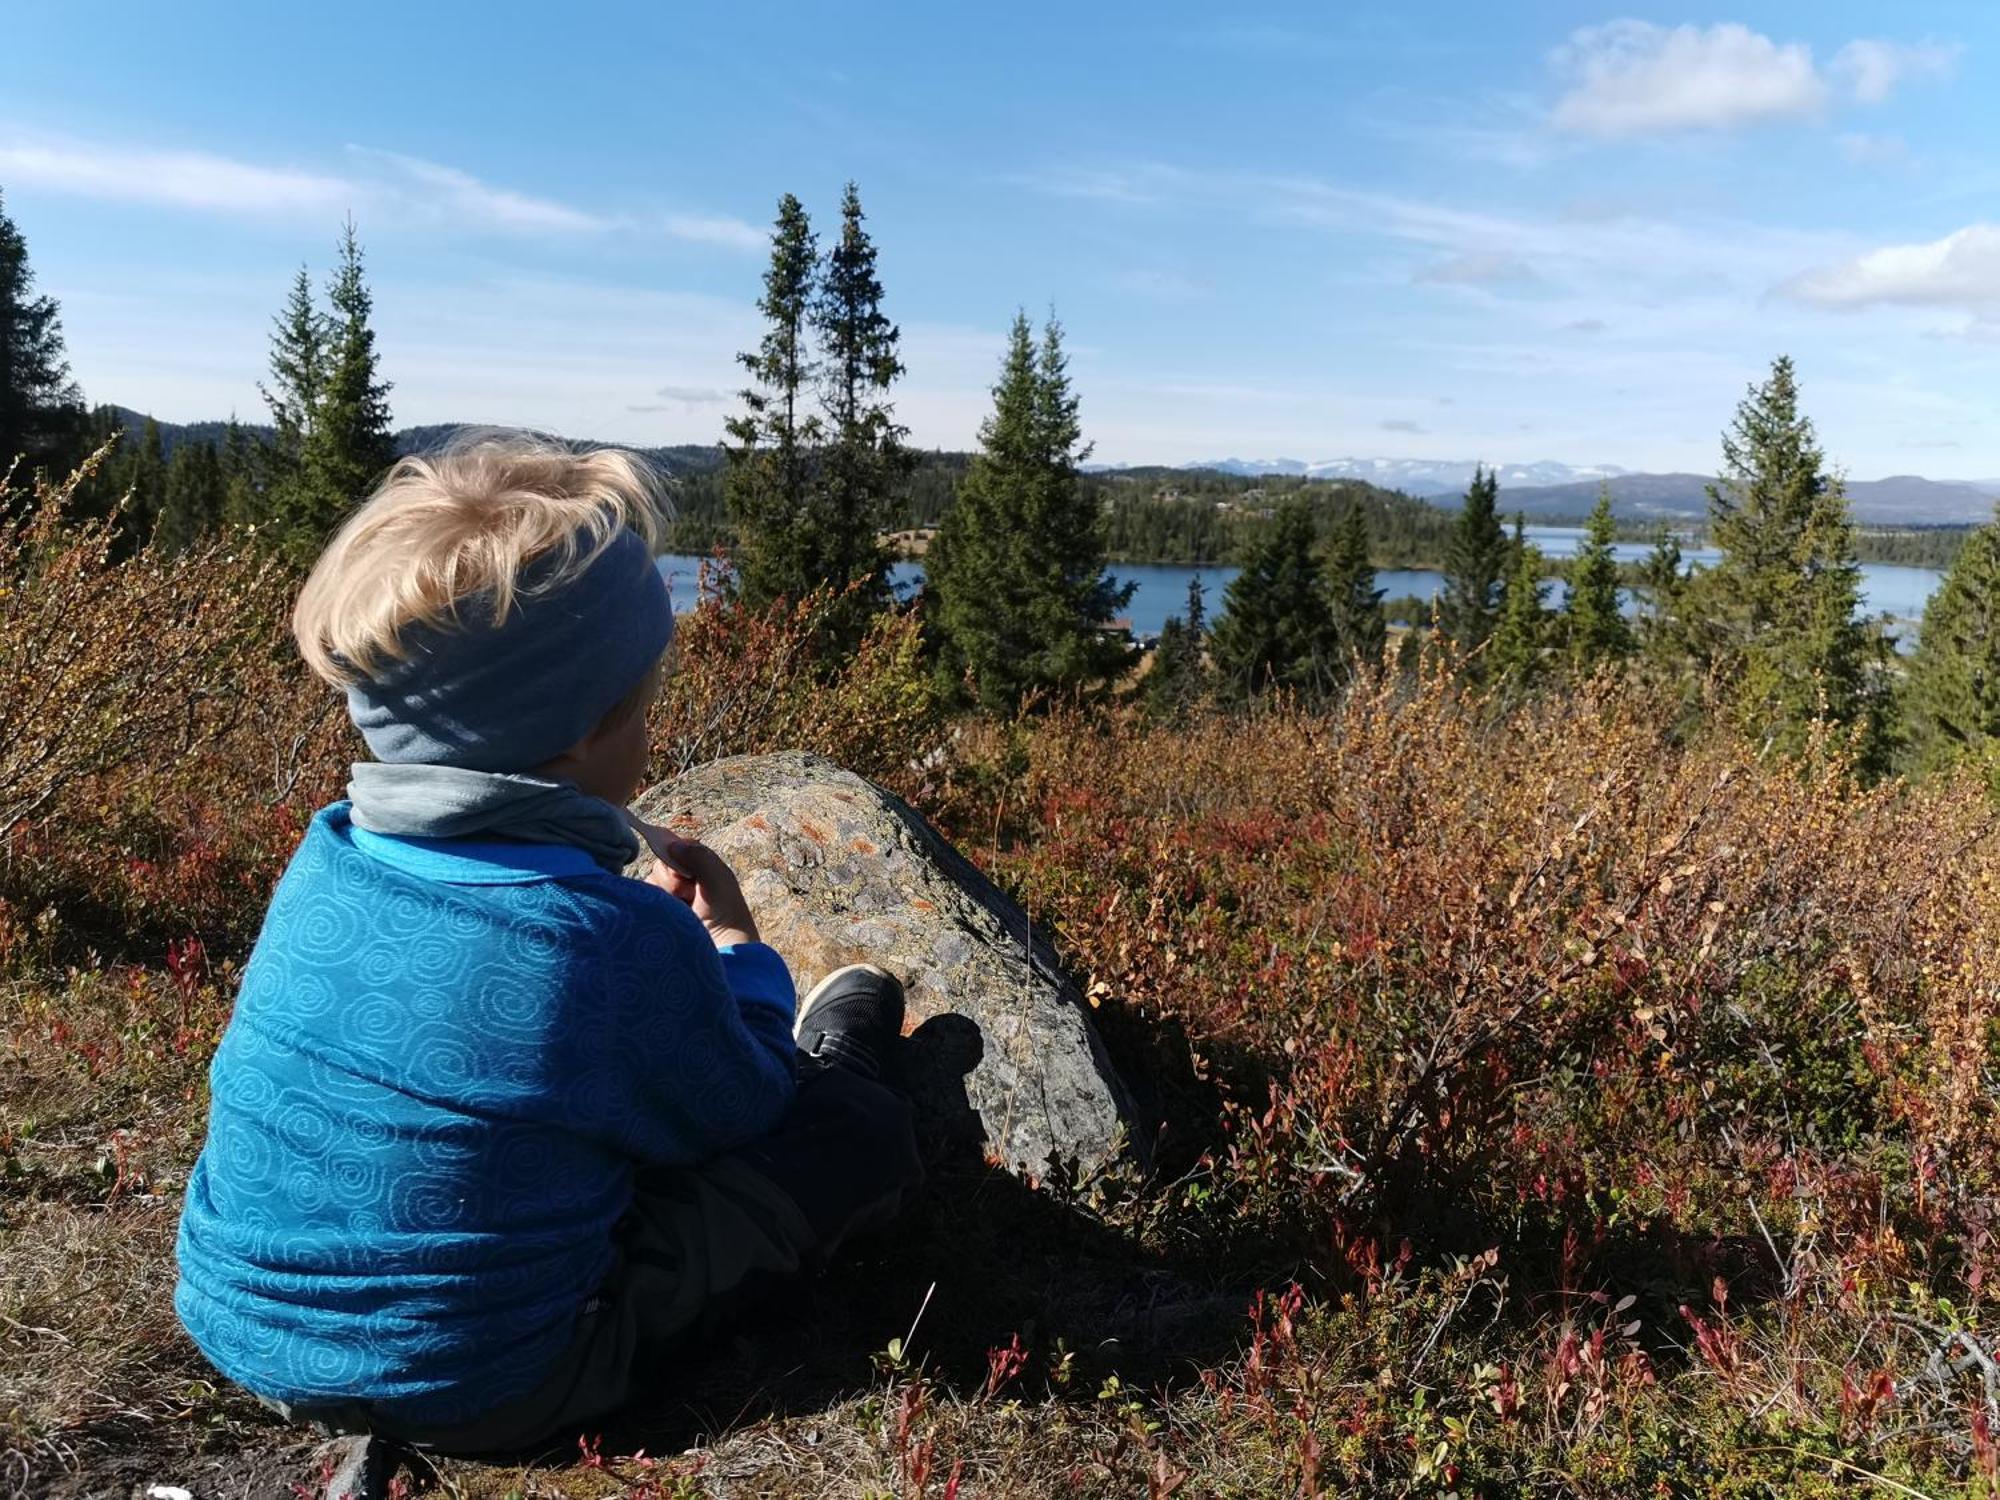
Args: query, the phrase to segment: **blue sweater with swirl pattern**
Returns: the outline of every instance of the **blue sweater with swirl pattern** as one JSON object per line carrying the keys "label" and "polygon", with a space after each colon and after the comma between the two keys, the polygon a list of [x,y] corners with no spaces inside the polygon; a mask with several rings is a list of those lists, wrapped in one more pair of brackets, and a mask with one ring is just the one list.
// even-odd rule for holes
{"label": "blue sweater with swirl pattern", "polygon": [[317,814],[277,889],[212,1068],[208,1139],[189,1181],[178,1239],[177,1313],[216,1368],[255,1393],[291,1404],[362,1400],[413,1424],[468,1421],[531,1388],[569,1341],[578,1309],[611,1268],[613,1225],[629,1205],[635,1167],[690,1165],[771,1131],[793,1097],[793,982],[778,954],[760,943],[716,950],[693,912],[658,888],[604,871],[578,848],[383,837],[354,827],[342,802]]}

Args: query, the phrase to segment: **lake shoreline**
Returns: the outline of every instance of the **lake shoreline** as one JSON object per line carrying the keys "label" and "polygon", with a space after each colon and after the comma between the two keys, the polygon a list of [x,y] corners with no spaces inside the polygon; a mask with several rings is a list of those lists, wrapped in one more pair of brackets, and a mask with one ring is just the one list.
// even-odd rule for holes
{"label": "lake shoreline", "polygon": [[[1141,641],[1157,637],[1167,618],[1185,616],[1189,580],[1197,576],[1203,580],[1206,609],[1211,620],[1222,612],[1224,591],[1241,570],[1236,564],[1139,562],[1113,559],[1107,565],[1114,578],[1138,585],[1132,601],[1120,617]],[[1942,570],[1893,563],[1861,563],[1863,605],[1867,617],[1887,617],[1899,638],[1920,619],[1928,598],[1943,580]],[[1442,571],[1435,567],[1377,567],[1376,584],[1385,601],[1428,603],[1443,590]],[[672,553],[659,559],[678,609],[692,608],[700,567],[713,559]],[[1573,558],[1583,533],[1581,527],[1529,526],[1524,533],[1554,565]],[[922,559],[900,559],[891,565],[890,580],[899,598],[911,596],[922,579]],[[1614,542],[1612,555],[1623,566],[1643,561],[1651,552],[1651,543]],[[1706,566],[1720,560],[1714,549],[1697,546],[1683,551],[1684,566]],[[1548,576],[1546,602],[1559,609],[1567,591],[1559,571]]]}

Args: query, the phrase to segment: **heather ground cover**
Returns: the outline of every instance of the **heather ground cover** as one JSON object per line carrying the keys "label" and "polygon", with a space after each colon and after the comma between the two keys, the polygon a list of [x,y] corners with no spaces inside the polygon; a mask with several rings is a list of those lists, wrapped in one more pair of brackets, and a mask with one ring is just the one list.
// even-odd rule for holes
{"label": "heather ground cover", "polygon": [[[1032,1185],[970,1163],[949,1168],[907,1226],[684,1372],[653,1408],[538,1466],[449,1464],[417,1480],[467,1494],[1671,1495],[1994,1494],[2000,1466],[1993,1292],[2000,860],[1992,803],[1972,777],[1864,783],[1834,734],[1788,756],[1719,731],[1690,734],[1684,705],[1619,676],[1538,698],[1469,692],[1445,665],[1364,681],[1335,705],[1148,722],[1121,701],[1007,719],[941,713],[909,618],[879,619],[851,660],[815,660],[812,604],[746,617],[712,602],[684,626],[678,675],[655,724],[657,774],[718,754],[793,745],[822,751],[908,795],[1043,922],[1087,989],[1110,1047],[1157,1122],[1151,1173],[1091,1176],[1057,1162]],[[352,748],[343,718],[290,658],[281,629],[291,577],[240,541],[114,562],[102,531],[63,525],[47,495],[0,528],[0,1486],[73,1494],[181,1483],[199,1494],[315,1492],[310,1445],[213,1380],[171,1318],[171,1233],[205,1109],[203,1074],[270,885],[310,811],[338,794]]]}

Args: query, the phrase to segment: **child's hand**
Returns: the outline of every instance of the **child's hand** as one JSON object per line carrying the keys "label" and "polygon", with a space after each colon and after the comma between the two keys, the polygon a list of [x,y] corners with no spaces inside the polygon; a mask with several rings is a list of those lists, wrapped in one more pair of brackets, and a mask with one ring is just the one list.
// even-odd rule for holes
{"label": "child's hand", "polygon": [[732,944],[758,941],[757,929],[736,877],[721,856],[706,846],[634,817],[630,821],[657,858],[646,880],[688,905],[702,921],[718,949]]}

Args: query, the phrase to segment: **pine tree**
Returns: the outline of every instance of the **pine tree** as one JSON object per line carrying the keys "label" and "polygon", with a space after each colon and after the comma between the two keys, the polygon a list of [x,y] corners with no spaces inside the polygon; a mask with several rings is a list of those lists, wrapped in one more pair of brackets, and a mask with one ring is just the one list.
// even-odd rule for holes
{"label": "pine tree", "polygon": [[163,502],[151,535],[151,545],[160,552],[181,552],[219,529],[224,505],[224,482],[221,463],[213,443],[185,441],[175,449],[166,467]]}
{"label": "pine tree", "polygon": [[1497,475],[1482,468],[1476,470],[1447,548],[1443,570],[1444,584],[1438,612],[1439,629],[1463,654],[1475,651],[1488,640],[1497,625],[1509,556],[1507,541],[1497,512]]}
{"label": "pine tree", "polygon": [[1186,717],[1207,694],[1209,669],[1206,657],[1208,640],[1204,591],[1200,573],[1190,575],[1185,615],[1169,616],[1162,627],[1151,667],[1144,680],[1143,699],[1148,713],[1159,720],[1176,721]]}
{"label": "pine tree", "polygon": [[1079,466],[1090,450],[1082,441],[1078,400],[1070,384],[1060,326],[1051,318],[1038,347],[1025,314],[1016,315],[991,414],[980,428],[981,445],[926,557],[926,604],[940,675],[952,690],[966,685],[982,707],[1009,711],[1036,694],[1072,690],[1105,681],[1129,662],[1129,648],[1109,630],[1116,612],[1130,601],[1133,585],[1119,586],[1106,572],[1099,493],[1080,481]]}
{"label": "pine tree", "polygon": [[1219,690],[1231,701],[1241,702],[1272,688],[1285,688],[1310,701],[1324,701],[1346,681],[1351,663],[1338,633],[1325,574],[1315,553],[1315,534],[1310,508],[1296,498],[1281,506],[1273,525],[1256,538],[1240,573],[1225,590],[1225,606],[1214,633],[1213,646]]}
{"label": "pine tree", "polygon": [[827,256],[810,312],[820,342],[821,396],[828,441],[822,462],[820,498],[824,516],[824,555],[816,561],[817,581],[844,592],[825,628],[839,646],[857,643],[868,619],[888,603],[888,558],[878,539],[889,518],[894,489],[913,465],[901,442],[907,430],[896,423],[887,392],[903,371],[897,352],[900,331],[881,311],[883,290],[876,272],[876,249],[866,231],[857,187],[850,181],[843,194],[841,237]]}
{"label": "pine tree", "polygon": [[373,300],[366,286],[361,251],[352,219],[344,225],[337,264],[326,289],[330,311],[325,321],[324,378],[302,438],[300,483],[286,494],[280,516],[286,549],[305,560],[315,555],[346,514],[364,499],[396,459],[388,400],[389,384],[379,378],[379,358],[370,321]]}
{"label": "pine tree", "polygon": [[829,580],[828,559],[850,543],[831,538],[816,469],[822,430],[819,418],[804,408],[817,372],[810,339],[818,264],[817,243],[802,203],[789,192],[780,201],[772,235],[772,250],[759,307],[768,325],[758,349],[738,356],[752,383],[741,394],[745,411],[728,422],[726,493],[739,541],[733,560],[738,593],[750,606],[762,607],[779,598],[799,598]]}
{"label": "pine tree", "polygon": [[1863,769],[1878,769],[1888,747],[1882,697],[1885,646],[1879,632],[1859,622],[1860,575],[1843,487],[1826,473],[1810,420],[1799,413],[1793,365],[1781,356],[1763,385],[1751,387],[1723,439],[1723,474],[1709,490],[1712,537],[1722,559],[1692,579],[1682,595],[1680,636],[1697,669],[1729,685],[1744,730],[1785,749],[1798,750],[1812,721],[1821,717],[1840,726],[1859,726]]}
{"label": "pine tree", "polygon": [[62,336],[58,303],[52,296],[32,296],[34,278],[23,237],[5,212],[0,200],[0,476],[21,458],[29,467],[58,468],[77,460],[87,419],[80,394],[70,374]]}
{"label": "pine tree", "polygon": [[1962,759],[1975,765],[1995,792],[2000,792],[2000,517],[1974,531],[1961,546],[1945,578],[1926,606],[1903,691],[1911,764],[1919,771],[1934,771]]}
{"label": "pine tree", "polygon": [[1367,521],[1359,503],[1348,505],[1335,527],[1326,564],[1327,585],[1335,637],[1342,657],[1374,669],[1381,665],[1388,632],[1382,607],[1383,591],[1376,587],[1376,575],[1370,559]]}
{"label": "pine tree", "polygon": [[1604,487],[1586,525],[1585,534],[1569,572],[1569,590],[1565,608],[1566,645],[1572,668],[1585,674],[1608,662],[1622,660],[1635,649],[1632,633],[1622,611],[1619,594],[1619,572],[1614,550],[1615,530],[1610,492]]}
{"label": "pine tree", "polygon": [[1531,685],[1542,675],[1552,620],[1544,602],[1543,557],[1539,549],[1525,538],[1524,522],[1518,515],[1510,548],[1511,560],[1504,586],[1500,617],[1492,633],[1488,654],[1489,676],[1521,686]]}

